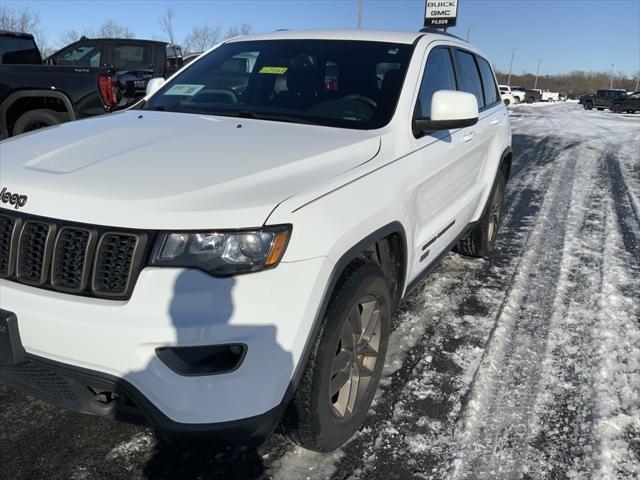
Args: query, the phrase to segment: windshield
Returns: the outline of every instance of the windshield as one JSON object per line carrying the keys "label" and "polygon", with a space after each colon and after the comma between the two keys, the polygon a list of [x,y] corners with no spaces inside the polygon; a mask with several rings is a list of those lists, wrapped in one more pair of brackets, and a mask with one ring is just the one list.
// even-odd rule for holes
{"label": "windshield", "polygon": [[153,110],[255,118],[361,129],[380,128],[389,122],[395,109],[413,49],[412,45],[354,41],[304,40],[272,40],[262,41],[232,42],[221,46],[199,60],[159,90],[142,108]]}

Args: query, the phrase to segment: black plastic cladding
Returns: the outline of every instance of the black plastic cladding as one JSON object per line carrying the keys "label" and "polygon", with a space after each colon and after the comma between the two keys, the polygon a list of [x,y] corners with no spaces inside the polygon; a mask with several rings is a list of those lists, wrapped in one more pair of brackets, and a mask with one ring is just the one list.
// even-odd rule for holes
{"label": "black plastic cladding", "polygon": [[69,222],[19,213],[0,211],[0,277],[45,289],[85,296],[123,300],[129,298],[143,264],[148,254],[147,247],[155,232],[120,229]]}

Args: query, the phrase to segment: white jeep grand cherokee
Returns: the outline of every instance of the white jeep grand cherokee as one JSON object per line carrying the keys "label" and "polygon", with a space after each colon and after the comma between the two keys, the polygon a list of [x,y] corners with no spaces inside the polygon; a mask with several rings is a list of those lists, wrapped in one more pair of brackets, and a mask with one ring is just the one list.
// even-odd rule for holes
{"label": "white jeep grand cherokee", "polygon": [[500,222],[502,201],[511,162],[509,121],[490,64],[475,47],[449,34],[358,31],[288,31],[231,39],[203,55],[130,110],[49,128],[0,142],[0,381],[56,405],[78,411],[128,420],[142,418],[162,431],[208,431],[231,439],[261,441],[280,424],[304,447],[322,451],[333,450],[349,438],[363,422],[381,376],[393,309],[453,246],[462,254],[485,257],[492,250]]}

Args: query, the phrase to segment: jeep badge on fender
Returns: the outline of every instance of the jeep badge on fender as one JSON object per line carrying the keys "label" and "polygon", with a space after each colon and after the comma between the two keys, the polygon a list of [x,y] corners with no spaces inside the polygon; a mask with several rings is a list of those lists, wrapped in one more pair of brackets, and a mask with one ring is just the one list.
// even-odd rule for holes
{"label": "jeep badge on fender", "polygon": [[4,186],[0,192],[0,202],[9,204],[15,206],[13,207],[17,210],[25,205],[28,199],[27,195],[22,195],[8,191]]}

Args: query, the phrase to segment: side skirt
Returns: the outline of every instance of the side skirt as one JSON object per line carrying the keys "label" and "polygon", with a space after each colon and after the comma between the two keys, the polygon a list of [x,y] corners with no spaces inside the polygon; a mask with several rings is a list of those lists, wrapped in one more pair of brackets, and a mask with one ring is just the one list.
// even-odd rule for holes
{"label": "side skirt", "polygon": [[435,257],[433,261],[426,266],[424,270],[408,285],[402,298],[406,298],[439,264],[446,255],[456,246],[458,242],[468,234],[472,229],[476,227],[479,222],[478,220],[467,225],[467,227],[460,233],[457,238],[446,247],[438,257]]}

